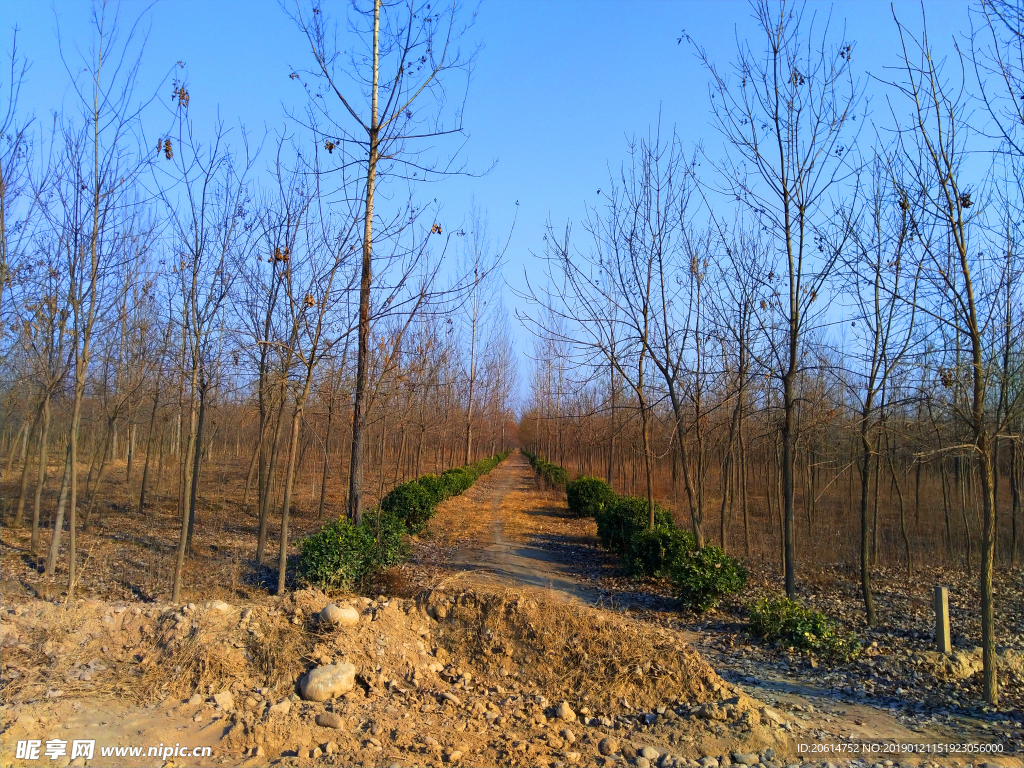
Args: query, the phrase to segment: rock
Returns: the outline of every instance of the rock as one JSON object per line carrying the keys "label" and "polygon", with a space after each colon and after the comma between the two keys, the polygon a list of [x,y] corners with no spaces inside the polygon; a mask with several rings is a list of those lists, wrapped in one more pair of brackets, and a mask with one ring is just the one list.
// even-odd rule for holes
{"label": "rock", "polygon": [[224,601],[219,600],[215,600],[207,603],[208,610],[222,614],[226,614],[232,611],[232,606]]}
{"label": "rock", "polygon": [[569,728],[565,728],[560,731],[560,735],[564,740],[570,744],[574,743],[576,740],[575,734]]}
{"label": "rock", "polygon": [[963,680],[971,677],[982,670],[982,659],[977,656],[958,649],[953,651],[946,661],[946,673],[949,678],[955,680]]}
{"label": "rock", "polygon": [[428,735],[423,739],[423,743],[429,748],[433,749],[439,747],[439,743],[433,736]]}
{"label": "rock", "polygon": [[775,751],[771,748],[767,748],[762,753],[762,761],[766,763],[773,760],[775,756]]}
{"label": "rock", "polygon": [[734,753],[732,755],[732,761],[740,765],[751,766],[757,765],[760,761],[760,757],[754,753]]}
{"label": "rock", "polygon": [[1024,681],[1024,655],[1019,651],[1007,648],[1002,654],[997,654],[997,666],[1001,671],[1013,674]]}
{"label": "rock", "polygon": [[455,705],[456,707],[461,706],[461,700],[455,695],[449,692],[444,692],[440,695],[442,699]]}
{"label": "rock", "polygon": [[618,751],[619,746],[616,740],[610,737],[604,737],[598,744],[598,750],[601,755],[608,756]]}
{"label": "rock", "polygon": [[190,707],[199,706],[203,703],[203,698],[200,694],[195,694],[191,696],[187,703]]}
{"label": "rock", "polygon": [[454,763],[458,761],[462,758],[462,752],[458,750],[455,750],[447,755],[446,761],[450,763]]}
{"label": "rock", "polygon": [[323,753],[329,755],[333,755],[337,753],[339,749],[338,744],[332,741],[327,743],[323,746]]}
{"label": "rock", "polygon": [[232,692],[226,690],[216,694],[212,698],[215,704],[225,711],[233,710],[234,704]]}
{"label": "rock", "polygon": [[279,715],[282,716],[287,715],[291,707],[291,703],[288,699],[284,699],[279,702],[269,707],[267,715],[271,717]]}
{"label": "rock", "polygon": [[321,620],[339,626],[354,626],[358,624],[359,620],[359,612],[354,608],[350,606],[341,607],[333,603],[329,603],[319,614]]}
{"label": "rock", "polygon": [[547,720],[546,716],[542,713],[539,712],[533,715],[533,720],[536,725],[541,725],[546,724]]}
{"label": "rock", "polygon": [[571,708],[566,701],[562,701],[557,707],[555,711],[555,716],[559,719],[568,722],[575,722],[577,719],[577,715]]}
{"label": "rock", "polygon": [[649,760],[657,760],[661,755],[659,750],[651,746],[644,746],[639,750],[639,755]]}
{"label": "rock", "polygon": [[339,729],[343,726],[343,720],[339,714],[332,712],[326,712],[318,714],[315,721],[318,726]]}
{"label": "rock", "polygon": [[699,765],[703,768],[719,768],[719,762],[716,758],[708,756],[704,756],[698,761]]}
{"label": "rock", "polygon": [[581,757],[580,752],[571,751],[564,753],[565,760],[569,763],[575,763],[579,761]]}
{"label": "rock", "polygon": [[639,768],[650,768],[651,764],[650,760],[641,756],[636,758],[635,759],[634,764]]}
{"label": "rock", "polygon": [[300,681],[300,691],[303,699],[322,702],[349,692],[354,688],[356,669],[351,663],[343,663],[322,666],[315,668],[306,674]]}

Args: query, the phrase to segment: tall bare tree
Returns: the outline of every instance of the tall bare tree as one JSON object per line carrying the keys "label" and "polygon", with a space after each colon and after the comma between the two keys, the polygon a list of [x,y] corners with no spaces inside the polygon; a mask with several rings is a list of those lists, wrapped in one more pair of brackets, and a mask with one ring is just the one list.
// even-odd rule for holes
{"label": "tall bare tree", "polygon": [[65,509],[69,510],[69,591],[76,584],[77,476],[79,430],[92,354],[93,333],[99,319],[111,304],[111,294],[125,287],[108,278],[121,272],[119,267],[148,249],[148,227],[139,218],[137,180],[148,164],[145,154],[133,153],[138,117],[147,100],[135,97],[141,60],[139,19],[123,35],[116,12],[105,3],[95,5],[92,14],[93,39],[91,47],[78,63],[64,59],[80,111],[80,121],[66,120],[57,126],[54,139],[59,145],[59,159],[55,168],[54,196],[45,209],[48,223],[58,235],[63,259],[62,267],[68,275],[66,302],[71,317],[74,393],[64,471],[45,572],[52,577],[58,560]]}
{"label": "tall bare tree", "polygon": [[851,69],[852,43],[834,38],[827,22],[819,24],[816,15],[806,16],[806,8],[787,1],[756,0],[751,6],[766,48],[761,55],[742,43],[731,77],[700,48],[696,50],[711,76],[712,108],[717,126],[737,156],[716,165],[721,172],[723,191],[747,208],[776,241],[780,257],[777,286],[775,270],[763,277],[777,295],[769,310],[779,318],[780,334],[771,334],[771,364],[764,366],[778,378],[782,388],[781,467],[786,593],[795,597],[797,562],[795,519],[795,468],[797,433],[798,378],[801,370],[801,343],[824,310],[824,302],[816,302],[832,272],[840,250],[826,234],[831,215],[829,194],[849,173],[850,130],[859,96]]}
{"label": "tall bare tree", "polygon": [[[306,11],[297,2],[293,18],[307,37],[316,66],[306,72],[312,83],[308,84],[297,74],[311,94],[325,98],[315,102],[329,126],[316,129],[329,154],[338,149],[341,166],[355,164],[364,169],[362,257],[359,286],[358,336],[349,483],[349,516],[361,521],[364,493],[365,435],[368,411],[373,288],[388,270],[388,256],[381,256],[380,240],[394,235],[405,212],[375,232],[377,187],[389,177],[420,181],[451,171],[451,167],[432,164],[422,157],[425,142],[462,131],[462,108],[458,105],[450,112],[444,82],[448,74],[458,70],[468,74],[468,61],[458,51],[460,4],[455,0],[445,10],[422,0],[399,0],[393,3],[372,0],[354,5],[350,20],[364,47],[365,55],[353,53],[345,60],[334,29],[319,4]],[[332,118],[325,100],[335,99],[343,118]],[[411,149],[409,144],[419,144],[422,149]]]}

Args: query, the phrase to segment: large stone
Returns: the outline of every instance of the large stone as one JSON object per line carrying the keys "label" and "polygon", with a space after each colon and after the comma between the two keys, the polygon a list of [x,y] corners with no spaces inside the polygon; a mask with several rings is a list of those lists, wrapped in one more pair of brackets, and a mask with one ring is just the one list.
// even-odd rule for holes
{"label": "large stone", "polygon": [[1013,674],[1024,681],[1024,655],[1019,651],[1012,649],[1006,649],[1003,653],[998,655],[997,664],[1001,671]]}
{"label": "large stone", "polygon": [[749,766],[757,765],[760,761],[760,757],[754,753],[732,753],[732,761],[740,765]]}
{"label": "large stone", "polygon": [[339,729],[343,726],[343,720],[339,714],[332,712],[324,712],[316,716],[316,722],[317,726]]}
{"label": "large stone", "polygon": [[562,701],[557,707],[554,714],[561,720],[568,722],[575,722],[578,718],[566,701]]}
{"label": "large stone", "polygon": [[336,626],[354,626],[358,624],[359,620],[359,614],[357,610],[350,606],[341,607],[336,604],[332,603],[326,606],[319,614],[322,621],[329,622]]}
{"label": "large stone", "polygon": [[233,696],[231,692],[226,690],[216,694],[212,697],[215,704],[225,711],[230,711],[234,705]]}
{"label": "large stone", "polygon": [[978,672],[982,671],[982,660],[980,655],[976,655],[960,650],[955,650],[948,658],[946,668],[948,677],[954,680],[959,680],[968,679]]}
{"label": "large stone", "polygon": [[649,760],[657,760],[661,754],[659,750],[651,746],[645,746],[640,749],[640,755]]}
{"label": "large stone", "polygon": [[618,751],[619,746],[616,740],[610,737],[602,738],[598,745],[598,750],[601,755],[608,756]]}
{"label": "large stone", "polygon": [[282,699],[281,701],[269,707],[267,715],[269,717],[287,715],[291,707],[291,702],[287,699]]}
{"label": "large stone", "polygon": [[300,691],[303,698],[307,700],[322,702],[346,693],[354,688],[356,669],[351,663],[343,663],[321,666],[313,669],[300,680]]}

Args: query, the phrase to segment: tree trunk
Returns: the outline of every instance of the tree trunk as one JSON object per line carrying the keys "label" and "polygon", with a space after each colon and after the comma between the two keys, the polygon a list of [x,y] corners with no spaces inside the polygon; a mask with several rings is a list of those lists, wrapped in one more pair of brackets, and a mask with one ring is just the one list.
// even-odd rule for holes
{"label": "tree trunk", "polygon": [[327,489],[327,485],[329,474],[330,444],[332,430],[334,409],[333,398],[333,389],[332,391],[331,401],[328,408],[328,418],[324,446],[324,459],[320,487],[320,494],[318,508],[318,520],[322,520],[326,501]]}
{"label": "tree trunk", "polygon": [[788,598],[796,599],[796,563],[794,482],[796,401],[793,379],[797,364],[796,335],[793,331],[790,356],[790,371],[784,379],[783,393],[784,397],[784,424],[782,434],[782,493],[784,526],[785,578],[785,587]]}
{"label": "tree trunk", "polygon": [[983,506],[983,533],[981,550],[981,568],[980,579],[984,700],[992,706],[998,705],[998,692],[995,644],[994,599],[993,576],[995,553],[996,529],[996,516],[993,481],[993,469],[987,432],[982,432],[978,442],[979,468]]}
{"label": "tree trunk", "polygon": [[1018,540],[1018,520],[1021,512],[1020,459],[1021,446],[1019,440],[1015,440],[1012,445],[1011,456],[1010,484],[1011,498],[1011,552],[1010,556],[1011,566],[1015,566],[1017,562]]}
{"label": "tree trunk", "polygon": [[30,543],[30,553],[35,556],[38,550],[41,501],[42,494],[46,483],[48,471],[48,437],[51,420],[50,398],[48,394],[43,401],[42,419],[39,442],[37,480],[34,497],[32,529]]}
{"label": "tree trunk", "polygon": [[207,386],[204,382],[200,387],[199,394],[199,407],[192,467],[188,509],[188,528],[186,540],[186,549],[191,552],[195,525],[198,489],[200,478],[200,471],[203,455],[203,442],[207,396]]}
{"label": "tree trunk", "polygon": [[13,523],[13,527],[20,528],[23,523],[24,509],[27,496],[28,483],[30,460],[30,455],[27,449],[27,441],[30,436],[37,433],[39,428],[42,412],[41,406],[37,411],[31,428],[26,434],[26,438],[23,443],[22,468],[18,499],[15,516]]}
{"label": "tree trunk", "polygon": [[159,406],[160,387],[162,376],[162,367],[159,367],[155,390],[154,391],[154,401],[150,421],[145,450],[146,454],[143,469],[139,499],[138,513],[141,517],[144,513],[149,473],[150,459],[152,450],[153,438],[155,432],[156,418]]}
{"label": "tree trunk", "polygon": [[356,387],[354,400],[349,485],[349,518],[358,524],[362,522],[366,400],[368,392],[370,317],[370,295],[372,280],[372,246],[375,184],[378,158],[378,144],[379,136],[378,115],[379,55],[380,0],[374,0],[374,14],[372,64],[371,121],[369,131],[369,153],[368,157],[359,305],[357,368]]}
{"label": "tree trunk", "polygon": [[288,465],[287,465],[282,508],[282,525],[280,541],[277,588],[276,594],[283,595],[285,591],[287,560],[288,532],[291,500],[297,458],[298,442],[302,412],[302,404],[298,404],[293,414],[291,428]]}

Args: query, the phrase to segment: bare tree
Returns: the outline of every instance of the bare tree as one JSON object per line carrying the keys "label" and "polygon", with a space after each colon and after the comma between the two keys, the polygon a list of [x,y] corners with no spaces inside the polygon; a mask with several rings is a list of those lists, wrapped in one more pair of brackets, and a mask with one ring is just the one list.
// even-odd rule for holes
{"label": "bare tree", "polygon": [[[308,39],[317,68],[307,72],[317,88],[316,95],[336,99],[351,129],[338,119],[332,119],[323,101],[316,103],[330,127],[316,130],[329,154],[338,148],[341,166],[356,165],[364,169],[362,259],[360,277],[356,387],[354,396],[349,498],[349,516],[361,521],[364,489],[365,437],[368,409],[372,311],[371,293],[390,265],[374,246],[382,237],[394,236],[396,220],[375,233],[375,208],[377,187],[391,175],[415,181],[451,171],[422,161],[421,152],[408,149],[409,142],[420,143],[461,131],[462,109],[457,105],[447,127],[443,122],[447,98],[443,80],[456,69],[468,73],[469,62],[457,50],[459,6],[455,1],[444,11],[418,0],[386,4],[381,0],[371,0],[367,6],[354,5],[352,17],[354,32],[368,42],[365,58],[353,53],[345,63],[330,22],[317,4],[307,14],[297,2],[293,18]],[[358,96],[364,97],[366,105],[360,110]]]}
{"label": "bare tree", "polygon": [[900,136],[902,182],[916,190],[914,215],[920,231],[922,289],[916,302],[945,332],[951,355],[939,372],[951,392],[949,412],[966,431],[961,446],[973,457],[980,484],[983,521],[980,578],[984,700],[993,705],[999,702],[996,667],[993,574],[997,523],[994,486],[994,454],[997,437],[1006,425],[1007,414],[1015,410],[1015,402],[994,409],[988,404],[998,386],[1000,367],[997,343],[1005,337],[992,331],[1001,325],[1000,301],[994,299],[1002,295],[1008,279],[1006,258],[990,255],[1004,250],[985,242],[984,216],[986,207],[985,180],[966,161],[972,135],[964,63],[960,57],[951,62],[960,69],[951,76],[944,71],[934,52],[924,24],[918,37],[897,20],[902,42],[903,71],[901,79],[893,84],[909,106],[909,123]]}
{"label": "bare tree", "polygon": [[197,139],[189,111],[190,95],[185,82],[175,82],[176,128],[174,139],[165,138],[159,150],[165,159],[174,163],[171,182],[163,192],[175,241],[175,273],[180,304],[183,408],[187,408],[189,426],[180,475],[179,505],[182,521],[173,580],[172,600],[179,601],[185,560],[195,526],[204,433],[210,392],[217,374],[219,339],[223,336],[222,315],[237,272],[233,267],[240,253],[246,254],[249,228],[245,221],[252,216],[247,178],[257,155],[250,150],[245,132],[240,133],[244,154],[236,156],[227,145],[227,131],[219,124],[208,147]]}
{"label": "bare tree", "polygon": [[[848,136],[859,98],[850,67],[853,46],[844,40],[834,42],[827,23],[820,25],[792,2],[753,2],[755,19],[767,47],[762,57],[742,43],[732,78],[711,60],[703,49],[696,50],[711,76],[712,107],[718,129],[738,156],[719,164],[724,192],[750,210],[777,243],[781,258],[779,281],[782,294],[769,306],[781,319],[781,336],[771,346],[771,364],[764,366],[778,376],[782,386],[781,463],[786,593],[795,597],[796,563],[794,474],[797,434],[797,381],[801,368],[801,342],[823,310],[823,301],[815,304],[831,274],[840,250],[824,236],[830,217],[828,193],[850,172],[845,158],[850,148]],[[774,269],[765,279],[776,290]]]}
{"label": "bare tree", "polygon": [[74,394],[64,472],[45,572],[52,577],[58,559],[65,508],[69,509],[69,591],[76,584],[77,472],[79,427],[92,354],[93,331],[100,316],[111,304],[111,294],[125,287],[107,279],[124,263],[148,247],[146,226],[137,220],[136,182],[147,163],[142,155],[130,155],[136,122],[143,105],[135,98],[140,62],[138,19],[121,40],[118,19],[103,3],[93,9],[94,44],[80,66],[64,59],[82,115],[79,125],[67,120],[58,127],[54,140],[60,142],[60,156],[55,169],[55,197],[46,208],[47,223],[57,232],[68,278],[65,300],[71,317]]}
{"label": "bare tree", "polygon": [[892,181],[890,168],[884,157],[876,157],[870,169],[869,193],[860,218],[847,220],[847,228],[852,234],[852,247],[845,268],[850,280],[849,290],[856,310],[852,324],[858,349],[858,355],[847,353],[847,357],[858,361],[864,368],[853,372],[858,383],[849,382],[850,393],[858,403],[860,456],[860,553],[861,587],[868,627],[873,627],[877,622],[871,584],[869,494],[872,462],[876,459],[877,432],[886,406],[884,399],[892,374],[902,364],[914,338],[914,311],[917,276],[912,256],[908,253],[911,233],[911,191],[901,189]]}

